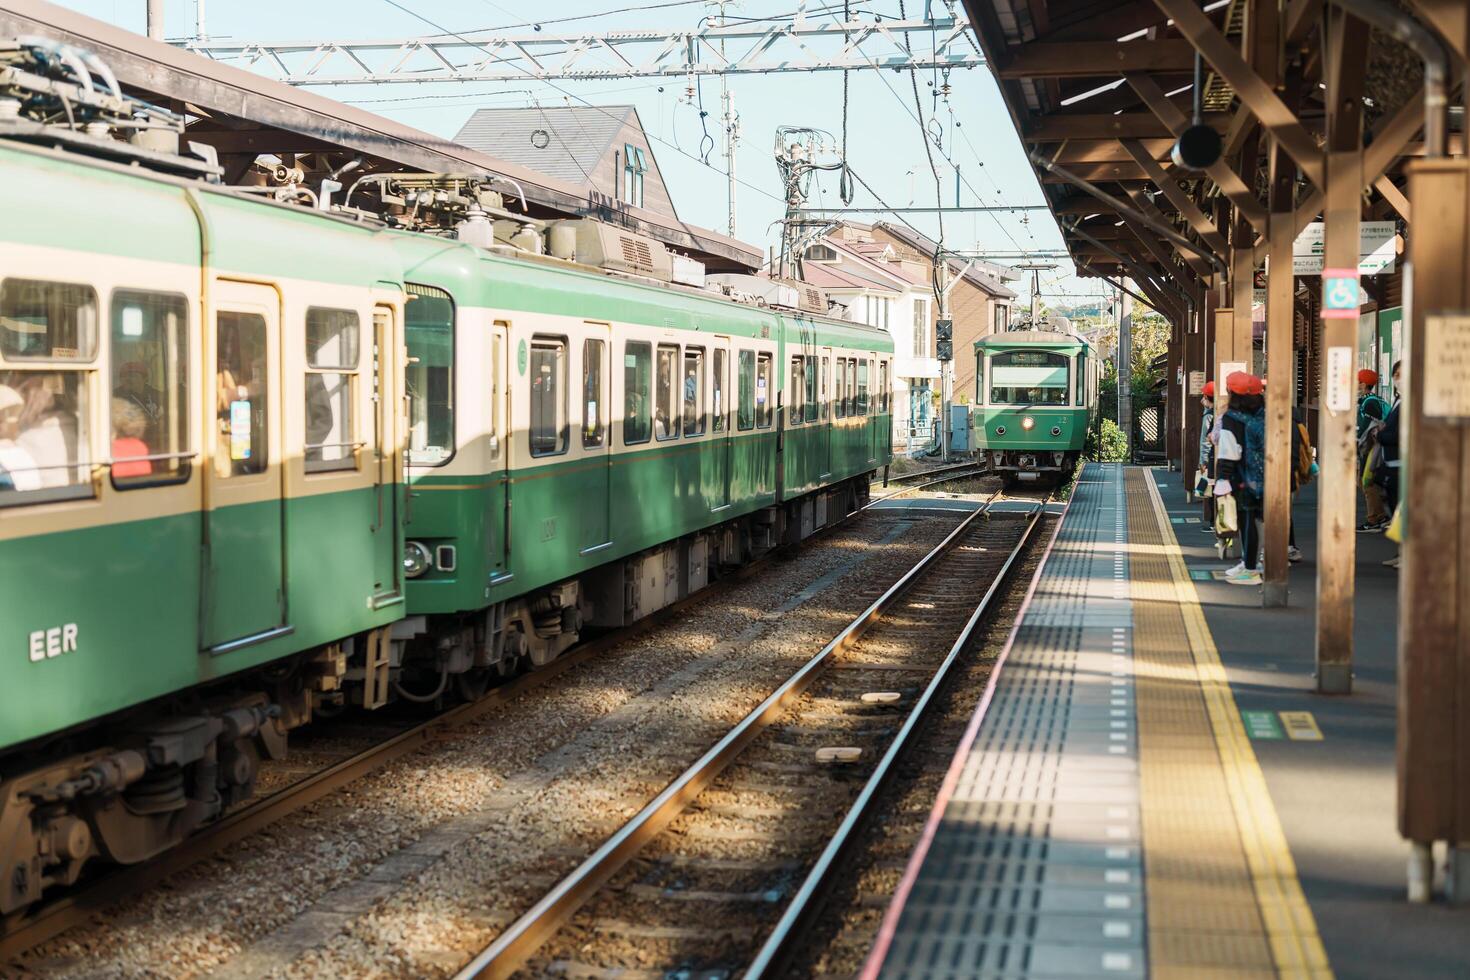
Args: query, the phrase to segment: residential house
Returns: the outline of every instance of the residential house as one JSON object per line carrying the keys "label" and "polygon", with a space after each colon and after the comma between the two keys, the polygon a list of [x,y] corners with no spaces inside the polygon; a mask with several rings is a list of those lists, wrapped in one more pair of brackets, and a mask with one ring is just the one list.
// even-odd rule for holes
{"label": "residential house", "polygon": [[904,255],[888,243],[875,240],[868,225],[843,224],[809,246],[803,254],[802,268],[805,281],[824,288],[829,298],[848,306],[850,319],[888,330],[895,343],[893,420],[895,441],[903,440],[912,428],[928,434],[937,413],[936,396],[941,369],[934,350],[933,311],[934,300],[929,262],[912,255]]}
{"label": "residential house", "polygon": [[[950,277],[963,275],[950,294],[950,311],[953,322],[954,376],[953,398],[957,403],[974,400],[976,374],[973,347],[975,341],[985,335],[1006,330],[1017,294],[1005,286],[1002,278],[1015,278],[1015,273],[1003,267],[979,262],[967,266],[967,260],[952,257],[948,260]],[[931,270],[938,243],[909,227],[889,222],[877,222],[872,229],[872,236],[877,241],[891,244],[916,256]],[[932,309],[930,322],[938,320],[937,303]]]}

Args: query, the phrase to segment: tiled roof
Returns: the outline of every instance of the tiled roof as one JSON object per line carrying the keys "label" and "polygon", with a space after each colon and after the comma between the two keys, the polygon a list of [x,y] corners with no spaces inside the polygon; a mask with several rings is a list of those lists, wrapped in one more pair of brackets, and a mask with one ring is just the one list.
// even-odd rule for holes
{"label": "tiled roof", "polygon": [[635,110],[631,104],[599,107],[585,106],[506,108],[481,108],[474,112],[455,137],[456,142],[545,174],[577,184],[591,184],[591,175]]}
{"label": "tiled roof", "polygon": [[[879,222],[877,226],[917,251],[928,256],[933,256],[938,248],[937,242],[910,228],[886,222]],[[972,267],[964,276],[965,280],[996,297],[1002,299],[1014,299],[1018,294],[1004,285],[999,280]],[[965,267],[965,262],[951,258],[949,262],[950,269],[956,273]]]}

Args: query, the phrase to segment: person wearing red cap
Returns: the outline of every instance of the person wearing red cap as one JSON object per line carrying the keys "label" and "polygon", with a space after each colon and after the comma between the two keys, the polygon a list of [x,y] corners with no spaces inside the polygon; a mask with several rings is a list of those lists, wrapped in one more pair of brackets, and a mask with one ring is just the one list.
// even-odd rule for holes
{"label": "person wearing red cap", "polygon": [[1376,371],[1364,368],[1358,372],[1358,390],[1357,425],[1359,465],[1365,469],[1364,478],[1360,481],[1366,506],[1365,520],[1356,527],[1362,533],[1381,531],[1387,527],[1390,517],[1386,503],[1384,488],[1372,478],[1372,473],[1367,471],[1382,454],[1373,452],[1378,443],[1378,434],[1388,416],[1390,409],[1385,400],[1374,391],[1380,379]]}
{"label": "person wearing red cap", "polygon": [[1225,573],[1228,582],[1241,585],[1259,584],[1260,518],[1264,498],[1265,420],[1263,387],[1259,378],[1238,370],[1225,378],[1230,404],[1223,418],[1217,449],[1217,480],[1215,490],[1216,496],[1231,495],[1235,498],[1242,545],[1242,561]]}

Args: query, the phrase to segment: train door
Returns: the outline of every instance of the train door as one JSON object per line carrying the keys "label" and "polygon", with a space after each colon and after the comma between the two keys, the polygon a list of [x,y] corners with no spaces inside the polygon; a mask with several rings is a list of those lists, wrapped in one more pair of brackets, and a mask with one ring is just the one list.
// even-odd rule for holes
{"label": "train door", "polygon": [[284,575],[284,529],[281,397],[281,331],[279,294],[271,287],[218,280],[215,285],[215,316],[207,343],[214,384],[205,385],[206,417],[215,420],[208,440],[211,456],[204,485],[203,530],[205,565],[203,647],[213,653],[224,653],[289,632]]}
{"label": "train door", "polygon": [[490,337],[488,436],[489,480],[486,521],[486,533],[491,585],[508,577],[511,533],[510,514],[510,476],[509,467],[510,441],[507,436],[509,413],[509,323],[497,320],[493,325]]}
{"label": "train door", "polygon": [[883,418],[885,404],[888,397],[888,387],[886,362],[868,359],[870,386],[868,400],[866,425],[869,431],[870,450],[869,463],[875,463],[885,456],[882,440],[888,436]]}
{"label": "train door", "polygon": [[402,470],[401,449],[398,438],[399,424],[392,373],[400,346],[397,307],[379,302],[373,312],[371,350],[372,419],[370,456],[374,470],[375,518],[371,527],[375,590],[371,602],[376,609],[402,601],[402,538],[399,525],[399,494],[397,488]]}
{"label": "train door", "polygon": [[712,510],[719,510],[730,505],[731,458],[732,448],[732,416],[730,405],[732,390],[730,386],[731,354],[729,337],[720,337],[713,342],[711,352],[711,412],[710,483],[706,494]]}
{"label": "train door", "polygon": [[833,449],[833,419],[831,401],[831,369],[833,362],[833,352],[829,346],[820,349],[820,359],[818,365],[818,413],[817,418],[820,434],[820,443],[816,450],[819,461],[820,479],[824,481],[834,472]]}
{"label": "train door", "polygon": [[586,455],[585,463],[586,481],[582,498],[585,503],[581,549],[583,555],[603,550],[613,543],[610,529],[612,437],[609,407],[611,391],[611,327],[608,323],[587,322],[582,347],[582,415],[581,446]]}

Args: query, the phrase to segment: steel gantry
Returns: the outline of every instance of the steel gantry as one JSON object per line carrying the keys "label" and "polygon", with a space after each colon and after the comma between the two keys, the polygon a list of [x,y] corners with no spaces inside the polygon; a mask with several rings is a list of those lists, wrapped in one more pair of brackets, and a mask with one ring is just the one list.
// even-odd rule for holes
{"label": "steel gantry", "polygon": [[210,58],[259,71],[292,85],[325,85],[527,80],[601,80],[867,69],[970,69],[984,64],[966,20],[950,1],[948,14],[900,19],[852,16],[816,19],[799,9],[791,20],[708,23],[693,31],[633,30],[507,35],[481,31],[387,40],[242,42],[197,38],[181,42],[185,48]]}

